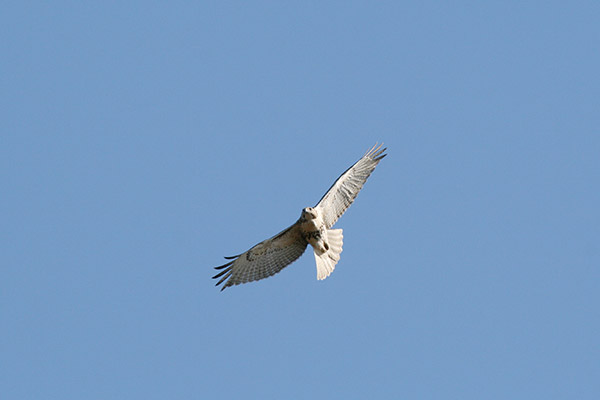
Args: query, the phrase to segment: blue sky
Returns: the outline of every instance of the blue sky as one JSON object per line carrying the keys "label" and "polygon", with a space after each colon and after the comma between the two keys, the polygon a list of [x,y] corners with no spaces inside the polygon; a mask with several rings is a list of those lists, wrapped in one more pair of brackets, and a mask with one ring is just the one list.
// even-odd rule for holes
{"label": "blue sky", "polygon": [[[301,2],[12,2],[1,7],[0,144],[2,277],[0,281],[0,391],[6,399],[324,398],[597,399],[600,395],[600,130],[600,6],[598,2]],[[240,253],[296,221],[303,207],[314,205],[335,179],[377,141],[384,141],[389,151],[337,228],[344,228],[344,253],[333,275],[318,282],[311,251],[275,277],[219,292],[210,278],[225,256]]]}

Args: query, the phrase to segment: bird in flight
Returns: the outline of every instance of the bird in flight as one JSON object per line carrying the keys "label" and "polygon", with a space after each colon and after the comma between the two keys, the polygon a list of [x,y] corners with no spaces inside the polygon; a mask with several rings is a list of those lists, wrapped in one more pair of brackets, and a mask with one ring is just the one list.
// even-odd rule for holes
{"label": "bird in flight", "polygon": [[274,275],[299,258],[304,252],[309,244],[313,247],[317,270],[317,280],[323,280],[331,274],[340,258],[343,242],[342,229],[330,229],[352,203],[377,165],[386,155],[386,149],[376,145],[340,176],[315,206],[304,208],[299,219],[292,225],[271,238],[259,243],[244,253],[226,258],[230,262],[214,268],[221,271],[212,278],[219,279],[216,286],[224,283],[221,290],[231,286],[263,279]]}

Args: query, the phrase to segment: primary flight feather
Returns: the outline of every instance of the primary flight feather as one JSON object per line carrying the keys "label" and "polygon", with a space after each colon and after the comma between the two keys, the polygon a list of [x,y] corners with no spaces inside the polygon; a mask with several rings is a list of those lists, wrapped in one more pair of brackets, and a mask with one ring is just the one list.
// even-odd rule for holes
{"label": "primary flight feather", "polygon": [[333,271],[340,258],[343,242],[342,229],[330,229],[352,203],[377,165],[386,155],[380,145],[376,145],[339,177],[321,199],[315,207],[304,208],[299,219],[291,226],[271,238],[256,245],[249,250],[236,256],[225,258],[231,261],[214,269],[223,270],[212,277],[216,279],[220,278],[216,285],[224,283],[221,290],[231,286],[267,278],[277,273],[297,259],[303,254],[309,244],[313,247],[317,269],[317,279],[321,280],[327,278]]}

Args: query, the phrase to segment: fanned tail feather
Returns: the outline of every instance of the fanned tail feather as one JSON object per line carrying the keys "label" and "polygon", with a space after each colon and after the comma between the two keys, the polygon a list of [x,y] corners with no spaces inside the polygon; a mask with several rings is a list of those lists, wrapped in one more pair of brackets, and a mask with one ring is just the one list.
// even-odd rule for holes
{"label": "fanned tail feather", "polygon": [[316,251],[314,252],[317,269],[317,279],[322,280],[328,277],[333,271],[336,265],[339,260],[343,245],[343,229],[331,229],[327,231],[327,241],[330,248],[319,256]]}

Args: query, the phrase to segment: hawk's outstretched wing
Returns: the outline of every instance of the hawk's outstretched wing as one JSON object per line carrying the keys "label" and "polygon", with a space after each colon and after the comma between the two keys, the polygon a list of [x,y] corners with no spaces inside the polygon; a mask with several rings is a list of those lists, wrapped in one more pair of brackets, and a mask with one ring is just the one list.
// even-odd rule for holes
{"label": "hawk's outstretched wing", "polygon": [[244,253],[237,256],[229,257],[224,258],[233,260],[224,265],[214,268],[222,271],[212,277],[215,278],[223,277],[215,284],[218,285],[225,282],[221,289],[223,290],[227,287],[258,280],[266,278],[279,272],[301,256],[307,247],[307,241],[302,237],[299,224],[296,223],[273,237],[256,245]]}
{"label": "hawk's outstretched wing", "polygon": [[386,156],[385,152],[386,148],[380,150],[382,145],[376,145],[371,149],[365,155],[347,170],[339,177],[315,207],[319,209],[327,228],[332,227],[338,219],[352,203],[368,178],[378,164],[380,160]]}

